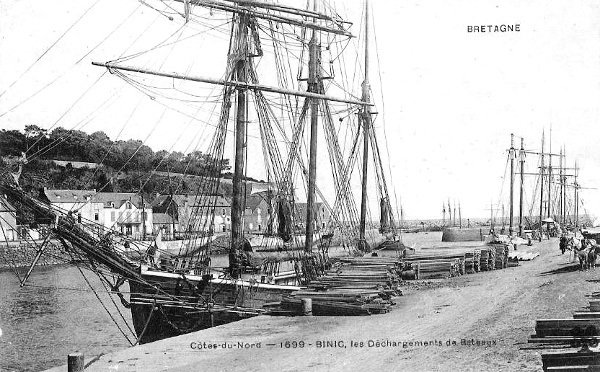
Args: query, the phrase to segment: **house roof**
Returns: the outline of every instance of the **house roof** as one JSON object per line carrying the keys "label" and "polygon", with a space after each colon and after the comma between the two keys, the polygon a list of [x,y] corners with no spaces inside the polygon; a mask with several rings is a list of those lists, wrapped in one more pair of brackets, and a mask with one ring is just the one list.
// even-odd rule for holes
{"label": "house roof", "polygon": [[[195,207],[213,206],[218,207],[230,207],[230,203],[227,199],[220,195],[195,195],[191,194],[187,195],[183,194],[177,194],[172,196],[173,201],[180,207],[188,206]],[[160,205],[169,201],[169,196],[158,196],[155,200],[155,205]]]}
{"label": "house roof", "polygon": [[93,198],[96,194],[96,190],[54,190],[44,189],[44,193],[49,202],[54,203],[84,203],[88,201]]}
{"label": "house roof", "polygon": [[86,167],[90,169],[94,169],[99,167],[103,165],[102,164],[92,163],[90,162],[72,161],[52,160],[53,163],[57,165],[62,167],[66,167],[69,163],[73,168],[78,169]]}
{"label": "house roof", "polygon": [[84,203],[89,201],[93,203],[101,203],[106,207],[111,207],[113,204],[115,208],[119,208],[127,201],[129,201],[137,207],[141,207],[141,196],[135,193],[120,193],[98,192],[94,190],[53,190],[45,189],[44,193],[49,202],[54,203]]}
{"label": "house roof", "polygon": [[96,194],[94,198],[94,202],[102,203],[106,207],[110,207],[114,204],[114,208],[120,208],[125,202],[129,201],[137,207],[141,207],[141,196],[135,193],[106,193],[102,192]]}
{"label": "house roof", "polygon": [[249,196],[247,196],[246,201],[246,206],[245,204],[246,209],[249,209],[253,211],[259,206],[262,201],[266,201],[267,193],[268,192],[261,192],[259,193],[253,194]]}

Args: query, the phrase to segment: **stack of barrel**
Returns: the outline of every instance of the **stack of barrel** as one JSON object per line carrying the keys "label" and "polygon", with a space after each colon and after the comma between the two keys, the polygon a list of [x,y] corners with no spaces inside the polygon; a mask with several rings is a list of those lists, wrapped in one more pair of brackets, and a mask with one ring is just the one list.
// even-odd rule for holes
{"label": "stack of barrel", "polygon": [[[600,352],[590,350],[590,347],[596,347],[600,339],[600,293],[593,293],[589,305],[589,311],[583,311],[575,312],[573,319],[537,319],[535,327],[536,333],[530,337],[529,342],[537,344],[542,348],[553,349],[561,350],[542,354],[543,371],[600,371]],[[564,348],[575,348],[565,352]]]}
{"label": "stack of barrel", "polygon": [[401,295],[400,286],[402,266],[397,258],[373,257],[360,257],[358,258],[343,258],[322,276],[310,282],[305,290],[298,291],[291,295],[284,298],[281,303],[281,308],[295,312],[301,312],[303,303],[308,299],[312,306],[312,315],[369,315],[389,312],[393,303],[393,297]]}

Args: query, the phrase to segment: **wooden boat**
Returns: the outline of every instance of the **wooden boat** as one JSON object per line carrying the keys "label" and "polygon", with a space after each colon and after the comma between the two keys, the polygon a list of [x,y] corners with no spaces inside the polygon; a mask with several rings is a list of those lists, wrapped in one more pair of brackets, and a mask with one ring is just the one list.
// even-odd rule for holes
{"label": "wooden boat", "polygon": [[[373,118],[368,76],[369,56],[366,46],[361,99],[338,88],[331,96],[324,81],[334,79],[322,63],[324,52],[330,53],[331,44],[322,45],[321,34],[331,42],[349,43],[352,36],[348,28],[350,23],[315,2],[310,10],[269,2],[227,0],[181,1],[179,11],[187,22],[214,18],[216,22],[227,19],[226,25],[207,26],[205,31],[227,32],[227,57],[221,78],[207,77],[125,64],[126,58],[92,64],[103,67],[132,86],[140,87],[147,76],[166,78],[170,85],[193,83],[220,89],[220,97],[216,102],[219,119],[212,125],[213,133],[206,153],[211,160],[205,175],[196,176],[203,184],[203,190],[196,195],[199,207],[190,223],[199,231],[207,231],[208,236],[214,233],[215,200],[221,180],[220,165],[226,153],[228,132],[234,132],[233,145],[234,172],[232,182],[231,231],[226,267],[217,267],[211,257],[212,238],[190,238],[176,254],[167,254],[158,241],[137,249],[144,254],[141,260],[132,258],[123,239],[115,232],[77,221],[66,211],[61,211],[26,194],[8,177],[3,180],[0,190],[11,203],[27,209],[51,222],[52,233],[74,257],[96,272],[131,311],[138,343],[144,343],[262,314],[265,305],[297,291],[322,274],[330,265],[331,254],[353,255],[367,252],[384,239],[384,233],[393,232],[395,226],[376,137],[371,127]],[[271,244],[258,244],[264,252],[269,245],[278,247],[270,252],[258,253],[244,233],[245,179],[249,161],[247,138],[252,129],[261,139],[266,176],[275,186],[268,204]],[[379,231],[369,231],[367,206],[369,154],[373,154],[381,210]],[[327,202],[323,191],[317,187],[317,159],[329,154],[333,194]],[[350,113],[343,124],[353,126],[352,148],[344,153],[339,143],[334,114],[340,111]],[[318,194],[333,218],[320,230],[327,239],[317,239],[314,211]],[[307,203],[304,217],[295,214],[296,190],[299,185],[305,186]],[[297,79],[285,87],[284,73],[290,73],[292,64],[298,68]],[[321,125],[328,153],[318,153],[317,138]],[[361,191],[360,208],[354,201],[352,182],[359,183]],[[300,225],[305,225],[302,238],[293,230]],[[264,75],[276,71],[278,84]],[[283,119],[275,114],[275,108],[287,111]],[[31,268],[43,253],[42,244]],[[369,22],[365,22],[365,37],[368,41]],[[268,57],[275,57],[272,65],[262,61]],[[352,176],[354,168],[360,168],[360,177]],[[126,282],[129,286],[129,297],[123,287]],[[305,140],[310,143],[307,149],[302,146]],[[365,12],[368,20],[369,7],[367,2]],[[289,35],[294,35],[293,43],[288,40]],[[261,71],[259,64],[268,66]]]}

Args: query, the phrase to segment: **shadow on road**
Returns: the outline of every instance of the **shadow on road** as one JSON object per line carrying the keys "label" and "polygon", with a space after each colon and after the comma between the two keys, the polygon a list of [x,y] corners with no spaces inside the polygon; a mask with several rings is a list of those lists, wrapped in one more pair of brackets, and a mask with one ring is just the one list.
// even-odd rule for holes
{"label": "shadow on road", "polygon": [[563,265],[567,265],[553,270],[540,273],[539,276],[544,276],[558,274],[562,274],[579,271],[579,267],[580,268],[578,263],[569,263]]}

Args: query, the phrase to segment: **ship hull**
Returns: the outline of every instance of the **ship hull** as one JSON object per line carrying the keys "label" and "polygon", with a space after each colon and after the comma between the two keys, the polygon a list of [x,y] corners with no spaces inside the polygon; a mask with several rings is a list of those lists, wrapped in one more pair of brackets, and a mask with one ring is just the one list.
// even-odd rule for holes
{"label": "ship hull", "polygon": [[301,289],[297,286],[275,285],[238,280],[214,279],[199,276],[147,271],[141,275],[148,284],[130,280],[131,295],[130,299],[133,324],[140,343],[146,343],[237,321],[258,315],[264,311],[263,305],[272,302],[280,302],[283,297]]}

